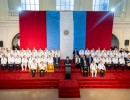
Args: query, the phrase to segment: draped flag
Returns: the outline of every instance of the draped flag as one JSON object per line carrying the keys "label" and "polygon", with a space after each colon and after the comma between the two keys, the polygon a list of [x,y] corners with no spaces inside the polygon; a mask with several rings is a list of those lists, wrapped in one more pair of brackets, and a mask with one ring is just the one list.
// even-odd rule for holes
{"label": "draped flag", "polygon": [[104,48],[109,49],[111,44],[111,40],[113,23],[113,13],[111,12],[106,11],[101,12],[85,11],[60,12],[58,11],[24,11],[20,13],[19,22],[20,20],[20,48],[28,49],[27,48],[33,49],[34,47],[37,49],[41,48],[44,49],[46,48],[50,50],[51,49],[55,49],[53,50],[59,49],[61,52],[61,58],[65,59],[64,58],[68,55],[71,59],[73,57],[72,53],[74,49],[75,48],[80,49],[80,48],[84,49],[88,48],[90,49],[95,48],[96,50],[99,46],[102,50]]}

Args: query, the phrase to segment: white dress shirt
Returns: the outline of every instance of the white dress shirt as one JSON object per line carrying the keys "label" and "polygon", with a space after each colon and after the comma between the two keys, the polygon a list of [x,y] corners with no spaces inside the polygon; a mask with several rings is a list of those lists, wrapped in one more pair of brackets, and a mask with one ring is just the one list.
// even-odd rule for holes
{"label": "white dress shirt", "polygon": [[90,65],[90,69],[95,70],[97,70],[97,65],[95,63],[91,63]]}

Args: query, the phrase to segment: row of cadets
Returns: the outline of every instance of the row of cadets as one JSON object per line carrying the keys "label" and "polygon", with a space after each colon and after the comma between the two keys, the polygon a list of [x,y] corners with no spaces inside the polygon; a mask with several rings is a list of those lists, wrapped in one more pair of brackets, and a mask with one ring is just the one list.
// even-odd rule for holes
{"label": "row of cadets", "polygon": [[[35,48],[31,51],[28,47],[27,50],[21,49],[20,51],[16,49],[17,50],[5,50],[4,48],[3,52],[1,49],[0,56],[5,55],[8,57],[9,57],[11,53],[14,57],[17,57],[17,55],[21,57],[26,56],[28,58],[32,55],[34,56],[32,57],[42,56],[40,55],[45,55],[45,57],[48,57],[50,55],[54,57],[56,55],[58,55],[60,58],[60,51],[57,49],[56,51],[52,50],[48,51],[46,48],[44,51],[42,49],[36,50]],[[7,52],[4,52],[5,51]]]}
{"label": "row of cadets", "polygon": [[126,58],[127,56],[127,52],[123,51],[124,52],[119,52],[117,49],[113,50],[109,49],[111,50],[105,50],[105,48],[102,50],[101,51],[99,47],[97,50],[91,49],[93,50],[88,50],[88,47],[85,51],[82,49],[79,50],[79,53],[77,49],[76,48],[73,52],[73,57],[78,54],[78,55],[82,56],[80,55],[86,55],[84,56],[92,54],[91,55],[92,57],[97,56],[100,58],[102,56],[106,57],[105,58],[109,55],[111,56],[109,57],[114,57],[115,54],[116,56],[121,57],[122,56]]}

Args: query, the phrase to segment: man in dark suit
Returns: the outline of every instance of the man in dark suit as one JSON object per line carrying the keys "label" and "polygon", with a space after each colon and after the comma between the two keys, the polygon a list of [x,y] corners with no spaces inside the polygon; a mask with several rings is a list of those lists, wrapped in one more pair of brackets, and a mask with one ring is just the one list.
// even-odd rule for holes
{"label": "man in dark suit", "polygon": [[54,66],[57,68],[55,69],[59,69],[60,63],[60,59],[57,54],[56,57],[54,59]]}
{"label": "man in dark suit", "polygon": [[92,55],[88,55],[87,57],[86,55],[86,62],[88,66],[89,72],[90,74],[90,64],[92,63],[93,59],[91,56]]}
{"label": "man in dark suit", "polygon": [[88,74],[88,66],[86,60],[84,60],[83,67],[83,76],[86,76],[87,78]]}
{"label": "man in dark suit", "polygon": [[66,73],[65,75],[65,79],[71,79],[71,62],[68,56],[67,56],[65,61],[64,61]]}
{"label": "man in dark suit", "polygon": [[64,60],[65,67],[71,67],[71,62],[68,56],[67,55],[65,62]]}
{"label": "man in dark suit", "polygon": [[73,58],[75,61],[75,56],[78,55],[79,55],[79,53],[77,49],[75,48],[73,52]]}

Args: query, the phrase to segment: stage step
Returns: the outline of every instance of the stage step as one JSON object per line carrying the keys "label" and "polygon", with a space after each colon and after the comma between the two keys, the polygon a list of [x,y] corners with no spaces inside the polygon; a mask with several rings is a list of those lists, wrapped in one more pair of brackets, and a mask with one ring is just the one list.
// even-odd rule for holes
{"label": "stage step", "polygon": [[103,81],[99,80],[90,80],[92,81],[88,80],[90,81],[86,80],[80,80],[78,81],[79,83],[80,88],[130,88],[130,81],[126,80],[125,81],[121,80],[101,80]]}
{"label": "stage step", "polygon": [[59,81],[57,80],[11,80],[7,81],[9,80],[4,81],[6,80],[0,82],[0,89],[25,89],[40,88],[58,88]]}

